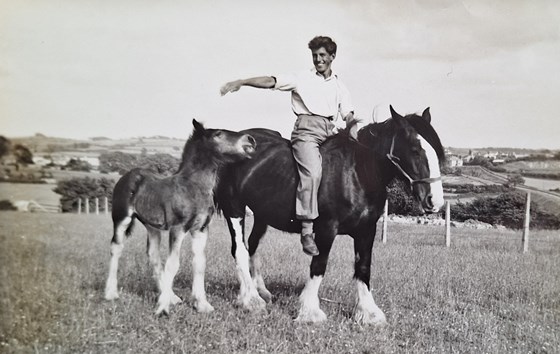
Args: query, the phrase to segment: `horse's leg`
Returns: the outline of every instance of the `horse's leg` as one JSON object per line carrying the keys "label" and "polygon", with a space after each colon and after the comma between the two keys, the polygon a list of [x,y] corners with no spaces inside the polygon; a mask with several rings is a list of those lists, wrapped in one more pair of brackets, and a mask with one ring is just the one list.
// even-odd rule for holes
{"label": "horse's leg", "polygon": [[192,239],[192,249],[193,255],[192,264],[193,270],[192,293],[192,297],[194,301],[194,306],[197,312],[201,313],[206,312],[210,312],[214,310],[213,306],[207,301],[205,290],[205,279],[204,281],[206,262],[205,250],[208,233],[208,228],[207,226],[202,230],[191,231]]}
{"label": "horse's leg", "polygon": [[171,304],[181,303],[181,299],[177,296],[175,294],[172,289],[174,278],[179,268],[180,262],[180,251],[182,243],[186,233],[181,226],[171,228],[169,236],[169,254],[159,280],[160,288],[160,295],[158,299],[158,307],[156,311],[156,315],[162,313],[169,314],[169,309]]}
{"label": "horse's leg", "polygon": [[163,231],[154,228],[147,225],[145,225],[147,230],[147,253],[149,262],[153,269],[153,277],[156,283],[158,291],[161,295],[162,289],[161,280],[162,268],[162,264],[160,256],[160,249],[161,239]]}
{"label": "horse's leg", "polygon": [[266,309],[266,303],[260,296],[251,278],[249,263],[249,254],[244,241],[244,216],[236,217],[232,217],[226,216],[226,220],[230,231],[232,242],[232,254],[235,259],[238,278],[240,282],[240,289],[238,297],[236,301],[236,305],[250,311],[258,311]]}
{"label": "horse's leg", "polygon": [[113,237],[111,243],[111,257],[108,276],[105,289],[105,300],[113,300],[119,298],[118,289],[118,282],[117,278],[118,272],[118,265],[121,254],[124,247],[124,240],[126,231],[129,227],[133,220],[131,216],[127,215],[120,220],[114,221],[114,228]]}
{"label": "horse's leg", "polygon": [[375,234],[375,224],[371,227],[365,227],[361,230],[352,234],[354,238],[355,264],[355,271],[354,278],[357,294],[357,301],[354,313],[354,318],[358,323],[367,324],[382,325],[386,323],[386,318],[382,310],[376,304],[370,290],[370,277],[372,250]]}
{"label": "horse's leg", "polygon": [[253,282],[259,294],[267,303],[271,301],[272,296],[266,287],[261,273],[260,272],[260,264],[261,266],[260,257],[256,253],[259,243],[262,237],[266,233],[267,225],[256,218],[255,218],[253,227],[250,235],[248,241],[250,260],[250,273],[251,273]]}
{"label": "horse's leg", "polygon": [[325,273],[329,254],[336,235],[336,233],[329,232],[325,234],[318,231],[315,240],[319,251],[319,255],[313,257],[310,268],[310,278],[307,282],[300,296],[300,307],[298,316],[295,321],[306,322],[320,322],[326,320],[327,316],[320,308],[318,292]]}

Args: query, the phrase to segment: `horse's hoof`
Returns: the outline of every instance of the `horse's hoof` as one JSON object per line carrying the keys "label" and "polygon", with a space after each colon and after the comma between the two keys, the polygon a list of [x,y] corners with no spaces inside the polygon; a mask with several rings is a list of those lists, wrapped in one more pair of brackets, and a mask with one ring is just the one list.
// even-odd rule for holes
{"label": "horse's hoof", "polygon": [[382,311],[376,312],[356,311],[353,317],[355,321],[359,324],[364,325],[383,326],[387,324],[386,317]]}
{"label": "horse's hoof", "polygon": [[169,310],[169,306],[161,305],[159,305],[155,313],[156,316],[165,315],[165,316],[169,316],[170,311]]}
{"label": "horse's hoof", "polygon": [[209,313],[213,311],[214,311],[214,307],[207,301],[195,301],[194,307],[197,312],[200,313]]}
{"label": "horse's hoof", "polygon": [[183,301],[180,297],[174,294],[172,294],[171,299],[171,304],[174,305],[182,303]]}
{"label": "horse's hoof", "polygon": [[105,300],[112,301],[110,300],[115,300],[119,298],[119,295],[117,291],[106,291],[104,296]]}
{"label": "horse's hoof", "polygon": [[270,303],[272,299],[272,297],[271,293],[267,290],[258,289],[259,294],[261,298],[266,302],[264,303]]}
{"label": "horse's hoof", "polygon": [[325,321],[326,321],[327,317],[325,313],[320,309],[315,309],[317,310],[309,311],[300,311],[300,313],[296,319],[295,320],[296,322],[305,323],[319,323]]}
{"label": "horse's hoof", "polygon": [[257,295],[257,296],[242,299],[238,298],[235,303],[237,307],[239,307],[247,311],[255,313],[260,312],[266,311],[266,302],[264,299]]}

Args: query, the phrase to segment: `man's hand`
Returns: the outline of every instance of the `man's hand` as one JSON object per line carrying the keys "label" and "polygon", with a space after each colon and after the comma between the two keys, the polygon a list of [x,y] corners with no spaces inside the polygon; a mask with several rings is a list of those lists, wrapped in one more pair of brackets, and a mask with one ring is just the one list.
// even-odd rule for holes
{"label": "man's hand", "polygon": [[352,139],[357,140],[358,125],[357,127],[357,125],[358,121],[355,121],[354,113],[350,112],[345,118],[347,129],[349,126],[349,134]]}
{"label": "man's hand", "polygon": [[357,136],[358,128],[357,124],[354,124],[350,129],[349,133],[350,137],[354,140],[357,140]]}
{"label": "man's hand", "polygon": [[220,90],[221,97],[228,93],[231,92],[235,92],[239,90],[242,85],[241,81],[240,80],[236,80],[236,81],[229,82],[222,86]]}

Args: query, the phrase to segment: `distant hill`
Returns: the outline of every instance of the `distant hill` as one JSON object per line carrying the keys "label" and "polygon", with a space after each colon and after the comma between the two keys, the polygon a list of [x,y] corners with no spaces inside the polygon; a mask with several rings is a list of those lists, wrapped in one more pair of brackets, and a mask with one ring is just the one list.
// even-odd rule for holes
{"label": "distant hill", "polygon": [[445,147],[448,151],[455,155],[466,156],[471,152],[476,155],[477,154],[481,154],[483,155],[487,153],[500,152],[506,154],[529,155],[539,155],[560,152],[560,150],[540,149],[511,148],[507,147],[495,147],[473,148],[465,148]]}
{"label": "distant hill", "polygon": [[[105,151],[119,151],[131,153],[141,153],[144,148],[149,153],[168,153],[179,157],[187,137],[184,139],[171,138],[163,136],[141,137],[135,137],[123,139],[113,139],[100,136],[87,139],[74,139],[51,137],[39,133],[33,136],[25,137],[8,138],[14,143],[26,145],[34,154],[41,155],[56,152],[74,152],[79,151],[94,154],[99,154]],[[485,154],[489,152],[501,152],[506,154],[510,153],[532,155],[560,152],[560,150],[532,149],[526,149],[502,147],[468,148],[463,148],[447,147],[446,149],[451,153],[456,155],[465,156],[471,152],[475,154]]]}
{"label": "distant hill", "polygon": [[167,153],[174,156],[180,157],[186,138],[184,140],[160,136],[148,137],[141,137],[122,139],[111,139],[103,137],[96,137],[88,139],[74,139],[51,137],[40,134],[34,136],[26,137],[8,138],[15,144],[21,144],[28,147],[34,155],[43,155],[68,152],[79,153],[82,155],[89,155],[96,156],[104,152],[113,151],[123,151],[121,152],[140,154],[144,149],[148,153]]}

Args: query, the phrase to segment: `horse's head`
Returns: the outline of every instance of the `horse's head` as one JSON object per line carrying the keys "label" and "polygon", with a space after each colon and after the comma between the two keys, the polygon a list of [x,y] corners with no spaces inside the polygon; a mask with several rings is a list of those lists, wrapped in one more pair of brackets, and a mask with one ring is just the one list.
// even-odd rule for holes
{"label": "horse's head", "polygon": [[406,179],[410,184],[414,195],[420,203],[425,212],[437,212],[444,205],[443,191],[440,170],[440,163],[444,158],[444,152],[438,135],[430,124],[431,116],[428,108],[423,112],[422,116],[411,114],[404,117],[395,112],[391,105],[390,109],[392,118],[390,122],[393,126],[393,135],[390,139],[390,146],[386,156],[395,167],[400,175]]}
{"label": "horse's head", "polygon": [[199,147],[199,151],[203,150],[225,163],[238,161],[251,158],[255,151],[256,147],[256,140],[250,135],[232,131],[220,129],[207,129],[195,119],[192,121],[194,128],[192,136],[190,140],[194,141],[198,141]]}

